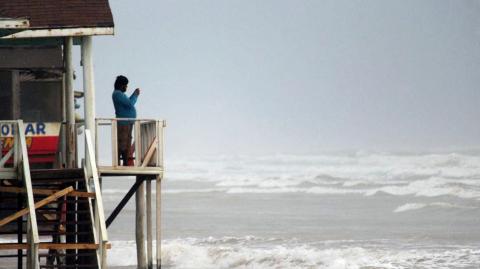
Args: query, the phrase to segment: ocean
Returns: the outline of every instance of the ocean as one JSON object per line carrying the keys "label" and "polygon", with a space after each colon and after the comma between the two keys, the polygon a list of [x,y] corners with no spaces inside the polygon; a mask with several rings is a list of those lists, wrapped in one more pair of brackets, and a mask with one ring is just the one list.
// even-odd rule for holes
{"label": "ocean", "polygon": [[[406,154],[357,152],[352,153],[313,155],[293,155],[283,154],[264,156],[202,156],[183,158],[167,158],[162,201],[162,261],[164,268],[317,268],[480,268],[480,154],[466,153]],[[115,268],[135,267],[136,259],[134,239],[134,198],[108,230],[113,246],[108,258],[109,264]],[[133,179],[104,179],[104,194],[107,216],[133,183]]]}

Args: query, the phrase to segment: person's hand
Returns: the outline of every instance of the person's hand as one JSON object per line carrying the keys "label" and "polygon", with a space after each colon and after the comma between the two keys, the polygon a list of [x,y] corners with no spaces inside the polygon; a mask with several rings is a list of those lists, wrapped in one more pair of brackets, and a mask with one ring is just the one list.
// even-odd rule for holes
{"label": "person's hand", "polygon": [[140,95],[140,89],[138,88],[136,88],[134,92],[134,94],[138,95],[136,96]]}

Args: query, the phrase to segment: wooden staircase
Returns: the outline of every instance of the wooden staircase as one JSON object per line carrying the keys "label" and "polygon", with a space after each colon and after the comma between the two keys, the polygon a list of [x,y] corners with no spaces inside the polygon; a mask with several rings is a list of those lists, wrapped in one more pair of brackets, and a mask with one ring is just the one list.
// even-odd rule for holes
{"label": "wooden staircase", "polygon": [[[84,169],[50,169],[46,170],[31,170],[31,179],[40,243],[38,244],[39,268],[99,268],[98,252],[99,246],[95,237],[94,213],[95,193],[89,191]],[[27,240],[27,221],[24,216],[28,214],[25,203],[26,199],[26,191],[22,186],[26,183],[21,180],[3,180],[0,185],[0,205],[11,205],[0,209],[0,234],[16,241],[17,242],[0,243],[0,257],[16,259],[17,268],[21,268],[25,261],[24,257],[28,248]]]}
{"label": "wooden staircase", "polygon": [[[1,174],[0,183],[0,268],[25,268],[30,269],[53,268],[106,268],[106,254],[108,246],[108,239],[104,215],[102,196],[91,135],[89,130],[85,130],[86,162],[83,162],[82,169],[54,169],[30,170],[24,124],[22,120],[5,122],[15,127],[14,138],[14,146],[7,155],[2,157],[0,161]],[[16,258],[16,267],[15,261],[5,262],[1,259]],[[9,159],[13,160],[9,167],[4,166]]]}

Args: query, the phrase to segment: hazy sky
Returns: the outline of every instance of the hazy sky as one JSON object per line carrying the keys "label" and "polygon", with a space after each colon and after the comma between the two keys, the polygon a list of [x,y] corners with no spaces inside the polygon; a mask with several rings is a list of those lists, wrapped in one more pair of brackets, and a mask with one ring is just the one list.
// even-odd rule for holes
{"label": "hazy sky", "polygon": [[315,153],[330,150],[418,150],[480,147],[480,1],[441,0],[405,1],[239,0],[151,1],[110,0],[116,25],[114,37],[94,38],[97,100],[97,115],[112,116],[111,94],[115,75],[123,74],[130,78],[130,91],[139,86],[143,91],[137,104],[139,117],[165,118],[168,122],[166,142],[168,154],[193,154],[216,153],[234,154],[293,153]]}

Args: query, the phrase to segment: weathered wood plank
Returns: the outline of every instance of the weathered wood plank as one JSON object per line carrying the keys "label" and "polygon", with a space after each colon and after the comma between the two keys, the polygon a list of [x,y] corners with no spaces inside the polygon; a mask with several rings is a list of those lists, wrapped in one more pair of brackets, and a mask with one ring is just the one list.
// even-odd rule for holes
{"label": "weathered wood plank", "polygon": [[157,148],[157,138],[155,138],[150,145],[144,159],[142,164],[141,167],[146,167],[150,162],[153,156],[153,155]]}
{"label": "weathered wood plank", "polygon": [[112,167],[104,166],[99,166],[98,169],[101,175],[104,176],[111,176],[132,175],[151,175],[155,176],[159,175],[163,173],[163,169],[159,167],[145,167],[123,166]]}
{"label": "weathered wood plank", "polygon": [[82,179],[84,178],[83,171],[81,168],[70,168],[66,169],[65,168],[61,169],[32,169],[31,172],[31,178],[35,180],[50,179],[60,179],[58,180],[65,179],[71,179],[73,178],[78,179]]}
{"label": "weathered wood plank", "polygon": [[16,69],[25,68],[63,68],[62,50],[60,46],[56,47],[4,47],[0,49],[0,68],[18,68]]}

